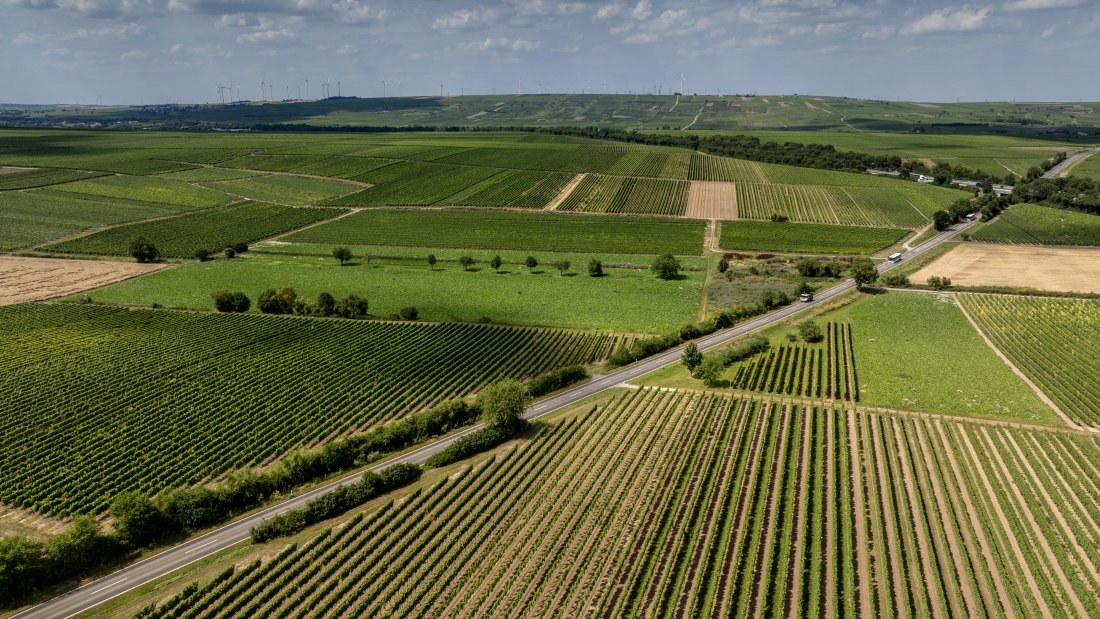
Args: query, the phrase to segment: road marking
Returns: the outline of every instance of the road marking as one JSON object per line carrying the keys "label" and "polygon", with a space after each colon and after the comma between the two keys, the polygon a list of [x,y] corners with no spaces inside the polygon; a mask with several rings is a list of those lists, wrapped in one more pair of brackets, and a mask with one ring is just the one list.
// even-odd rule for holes
{"label": "road marking", "polygon": [[89,592],[89,595],[93,595],[97,593],[118,585],[127,580],[127,578],[122,578],[122,579],[93,591]]}
{"label": "road marking", "polygon": [[184,552],[183,554],[189,554],[204,547],[217,542],[219,540],[216,538],[202,544],[194,547]]}

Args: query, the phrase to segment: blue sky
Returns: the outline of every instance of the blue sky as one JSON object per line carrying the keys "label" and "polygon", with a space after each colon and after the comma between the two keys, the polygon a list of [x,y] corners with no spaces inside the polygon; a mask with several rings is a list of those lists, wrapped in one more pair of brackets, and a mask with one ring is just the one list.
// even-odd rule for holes
{"label": "blue sky", "polygon": [[441,82],[446,94],[534,92],[622,92],[677,88],[682,73],[689,92],[808,94],[933,101],[974,100],[1100,100],[1100,0],[1003,0],[961,3],[890,0],[610,1],[501,0],[485,2],[443,0],[0,0],[0,103],[106,103],[209,102],[220,98],[215,83],[240,85],[240,98],[261,99],[261,81],[273,84],[274,98],[305,96],[320,97],[322,81],[346,95],[372,96],[391,95],[439,94]]}

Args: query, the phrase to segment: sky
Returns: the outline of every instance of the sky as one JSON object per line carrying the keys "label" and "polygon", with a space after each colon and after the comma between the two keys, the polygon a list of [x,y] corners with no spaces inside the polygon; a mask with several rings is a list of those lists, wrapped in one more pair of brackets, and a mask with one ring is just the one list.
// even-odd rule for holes
{"label": "sky", "polygon": [[479,2],[447,0],[0,0],[0,103],[154,104],[218,102],[232,84],[234,99],[321,97],[325,92],[362,97],[432,95],[481,93],[668,92],[679,89],[682,75],[686,92],[830,95],[920,101],[991,100],[1100,101],[1100,0],[996,0],[958,3],[935,0],[646,0],[610,1],[498,0]]}

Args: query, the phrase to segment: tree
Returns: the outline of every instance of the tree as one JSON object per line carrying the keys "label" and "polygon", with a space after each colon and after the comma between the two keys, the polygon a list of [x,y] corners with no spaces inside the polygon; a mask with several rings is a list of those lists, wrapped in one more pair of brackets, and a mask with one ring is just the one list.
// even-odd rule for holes
{"label": "tree", "polygon": [[938,210],[933,215],[933,222],[934,228],[938,231],[942,231],[947,229],[954,223],[950,213],[944,210]]}
{"label": "tree", "polygon": [[502,266],[503,262],[499,255],[494,255],[490,262],[490,266],[493,268],[495,272],[499,273],[500,267]]}
{"label": "tree", "polygon": [[142,235],[132,240],[129,247],[131,256],[139,263],[150,263],[155,261],[160,258],[160,251]]}
{"label": "tree", "polygon": [[125,546],[133,548],[143,547],[156,540],[164,531],[167,525],[161,513],[142,491],[132,491],[119,494],[110,502],[109,511],[114,520],[114,530],[119,542]]}
{"label": "tree", "polygon": [[991,194],[993,191],[993,184],[992,179],[986,177],[980,184],[981,189],[983,193],[987,194]]}
{"label": "tree", "polygon": [[525,260],[524,265],[529,269],[533,269],[537,267],[539,263],[537,259],[533,256],[528,256]]}
{"label": "tree", "polygon": [[777,223],[784,223],[789,221],[789,217],[781,213],[776,212],[771,215],[771,221]]}
{"label": "tree", "polygon": [[874,283],[878,277],[878,272],[873,263],[869,258],[858,258],[853,260],[850,269],[851,277],[854,279],[858,289],[862,289],[863,287]]}
{"label": "tree", "polygon": [[437,262],[437,257],[433,254],[428,254],[427,258],[427,262],[429,266],[429,270],[434,270],[434,266],[435,266]]}
{"label": "tree", "polygon": [[714,356],[707,356],[702,361],[699,368],[699,375],[707,387],[720,387],[722,375],[724,370],[724,366],[721,360]]}
{"label": "tree", "polygon": [[368,316],[368,300],[352,294],[337,302],[335,308],[336,315],[345,318],[364,318]]}
{"label": "tree", "polygon": [[353,258],[353,254],[349,248],[341,246],[342,247],[335,247],[332,252],[333,257],[339,261],[341,266],[342,266]]}
{"label": "tree", "polygon": [[800,322],[798,326],[800,334],[803,340],[808,343],[813,343],[820,342],[823,338],[822,332],[819,326],[811,320],[807,320]]}
{"label": "tree", "polygon": [[231,245],[232,249],[238,254],[246,253],[249,249],[248,243],[238,242]]}
{"label": "tree", "polygon": [[951,281],[949,278],[940,276],[930,276],[927,280],[927,285],[934,290],[945,290],[951,286]]}
{"label": "tree", "polygon": [[658,257],[652,265],[651,269],[660,279],[667,280],[678,279],[681,268],[680,264],[672,254],[665,254]]}
{"label": "tree", "polygon": [[206,249],[200,248],[193,253],[193,258],[201,262],[204,262],[208,260],[210,256],[210,251]]}
{"label": "tree", "polygon": [[220,312],[246,312],[251,308],[251,303],[248,297],[242,292],[218,291],[211,294],[216,309]]}
{"label": "tree", "polygon": [[694,375],[695,371],[703,361],[703,354],[699,351],[695,342],[689,342],[685,348],[681,360],[684,366],[688,369],[690,373]]}
{"label": "tree", "polygon": [[602,263],[600,260],[594,258],[589,261],[588,267],[588,272],[591,277],[601,277],[604,275]]}
{"label": "tree", "polygon": [[296,291],[292,288],[280,288],[278,289],[266,289],[258,298],[258,308],[262,313],[275,314],[288,314],[292,313],[297,299]]}
{"label": "tree", "polygon": [[515,380],[509,379],[504,379],[486,387],[478,396],[477,403],[481,411],[481,419],[489,428],[501,428],[516,429],[525,423],[521,416],[531,401],[531,397],[526,387]]}
{"label": "tree", "polygon": [[464,255],[459,258],[459,262],[462,267],[464,271],[468,271],[470,266],[474,265],[476,262],[474,258],[468,255]]}
{"label": "tree", "polygon": [[318,296],[316,306],[318,315],[325,316],[332,316],[336,315],[336,300],[329,292],[321,292]]}
{"label": "tree", "polygon": [[720,258],[717,264],[717,269],[718,273],[724,273],[728,271],[730,267],[730,263],[724,258]]}
{"label": "tree", "polygon": [[412,321],[417,320],[419,315],[416,307],[408,306],[410,307],[405,307],[400,310],[399,314],[402,319]]}
{"label": "tree", "polygon": [[562,277],[568,271],[571,265],[570,261],[566,260],[556,261],[557,262],[552,263],[552,266],[557,269]]}
{"label": "tree", "polygon": [[233,248],[229,247],[228,247],[224,249],[224,254],[227,259],[231,259],[235,258],[236,254],[236,252]]}

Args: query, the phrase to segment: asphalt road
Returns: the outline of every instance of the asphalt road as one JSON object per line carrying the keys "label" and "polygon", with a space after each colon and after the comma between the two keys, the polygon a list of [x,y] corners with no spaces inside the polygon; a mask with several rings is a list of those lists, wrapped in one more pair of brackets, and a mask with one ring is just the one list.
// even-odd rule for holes
{"label": "asphalt road", "polygon": [[1063,161],[1046,172],[1043,176],[1045,178],[1054,178],[1064,176],[1068,173],[1068,169],[1074,165],[1081,159],[1100,152],[1100,148],[1095,148],[1080,151],[1069,156]]}
{"label": "asphalt road", "polygon": [[[340,486],[357,482],[361,475],[357,473],[335,481],[202,535],[98,579],[14,616],[23,619],[61,619],[79,614],[249,538],[250,529],[266,519],[301,505]],[[681,362],[682,346],[646,359],[608,375],[597,376],[591,381],[535,403],[523,415],[528,419],[535,419],[664,367]],[[733,327],[696,340],[699,350],[705,350],[782,321],[809,308],[826,302],[855,287],[852,279],[815,294],[814,302],[804,303],[797,302]],[[397,463],[421,463],[445,448],[460,437],[480,429],[478,425],[377,464],[371,469],[377,471]],[[903,261],[931,250],[971,226],[973,222],[964,222],[918,245],[903,255]],[[887,272],[899,264],[887,262],[877,267],[880,273]]]}

